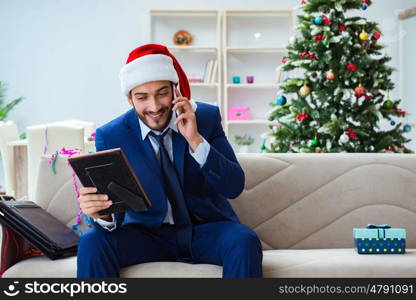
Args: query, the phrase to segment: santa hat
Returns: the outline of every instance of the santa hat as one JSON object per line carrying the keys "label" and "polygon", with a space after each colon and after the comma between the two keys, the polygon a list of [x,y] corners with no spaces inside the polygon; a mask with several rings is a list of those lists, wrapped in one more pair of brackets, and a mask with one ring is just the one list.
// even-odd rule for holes
{"label": "santa hat", "polygon": [[165,80],[171,81],[176,84],[179,82],[179,88],[182,96],[191,99],[191,92],[187,76],[176,59],[165,46],[156,44],[148,44],[139,47],[130,52],[125,65],[122,68],[119,75],[121,83],[121,88],[123,93],[128,96],[131,90],[137,86],[147,82]]}

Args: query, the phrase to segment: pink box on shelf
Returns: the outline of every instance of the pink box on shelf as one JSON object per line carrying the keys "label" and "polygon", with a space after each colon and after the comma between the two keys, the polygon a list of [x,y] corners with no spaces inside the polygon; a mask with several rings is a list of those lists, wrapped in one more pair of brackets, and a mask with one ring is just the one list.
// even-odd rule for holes
{"label": "pink box on shelf", "polygon": [[250,110],[249,107],[230,107],[228,111],[228,120],[249,120],[249,114]]}

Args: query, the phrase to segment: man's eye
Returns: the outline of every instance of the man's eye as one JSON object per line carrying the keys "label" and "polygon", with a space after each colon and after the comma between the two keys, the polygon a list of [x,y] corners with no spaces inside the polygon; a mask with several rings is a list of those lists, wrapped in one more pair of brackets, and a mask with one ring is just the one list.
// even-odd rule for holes
{"label": "man's eye", "polygon": [[145,100],[145,98],[135,98],[138,100]]}
{"label": "man's eye", "polygon": [[166,91],[165,93],[161,93],[158,95],[163,96],[168,94]]}

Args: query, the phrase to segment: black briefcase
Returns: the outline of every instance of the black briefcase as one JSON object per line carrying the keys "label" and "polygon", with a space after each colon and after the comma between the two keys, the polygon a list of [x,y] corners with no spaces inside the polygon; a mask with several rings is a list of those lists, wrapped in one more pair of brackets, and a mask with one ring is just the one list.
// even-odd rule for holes
{"label": "black briefcase", "polygon": [[32,201],[0,200],[0,223],[4,224],[27,240],[31,244],[52,260],[59,258],[76,255],[79,236],[64,224]]}

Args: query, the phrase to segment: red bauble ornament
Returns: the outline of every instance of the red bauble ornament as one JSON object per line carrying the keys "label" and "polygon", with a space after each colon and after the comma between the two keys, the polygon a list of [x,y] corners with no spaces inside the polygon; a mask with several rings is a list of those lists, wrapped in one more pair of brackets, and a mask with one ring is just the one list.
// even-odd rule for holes
{"label": "red bauble ornament", "polygon": [[388,152],[393,152],[393,148],[390,146],[386,149],[387,151]]}
{"label": "red bauble ornament", "polygon": [[289,59],[285,56],[283,56],[281,60],[282,64],[285,64],[288,60]]}
{"label": "red bauble ornament", "polygon": [[335,75],[332,71],[328,71],[326,74],[327,81],[328,80],[333,80],[335,79]]}
{"label": "red bauble ornament", "polygon": [[331,25],[332,23],[330,19],[331,18],[329,18],[325,16],[324,18],[323,16],[323,23],[326,25]]}
{"label": "red bauble ornament", "polygon": [[318,35],[317,35],[313,37],[313,40],[317,42],[321,42],[325,40],[326,38],[326,36]]}
{"label": "red bauble ornament", "polygon": [[347,27],[344,25],[339,25],[339,31],[340,33],[347,30]]}
{"label": "red bauble ornament", "polygon": [[298,114],[296,117],[297,120],[301,122],[302,122],[306,121],[309,117],[310,116],[306,113],[305,112]]}
{"label": "red bauble ornament", "polygon": [[366,100],[368,100],[372,99],[372,95],[366,94],[364,96]]}
{"label": "red bauble ornament", "polygon": [[396,107],[393,108],[393,109],[396,114],[397,115],[401,117],[405,117],[406,113],[406,111]]}
{"label": "red bauble ornament", "polygon": [[357,66],[355,64],[349,63],[346,67],[346,69],[352,72],[355,72],[357,70]]}
{"label": "red bauble ornament", "polygon": [[363,5],[364,4],[367,4],[368,6],[368,0],[362,0]]}
{"label": "red bauble ornament", "polygon": [[376,32],[373,34],[373,38],[377,40],[381,37],[381,33],[380,32]]}
{"label": "red bauble ornament", "polygon": [[312,54],[310,54],[307,52],[302,52],[304,53],[300,53],[299,56],[301,58],[307,58],[315,60],[317,59],[316,55]]}
{"label": "red bauble ornament", "polygon": [[358,139],[358,137],[356,131],[352,129],[348,129],[346,132],[349,138],[352,139]]}
{"label": "red bauble ornament", "polygon": [[362,96],[366,95],[366,89],[360,84],[359,86],[355,88],[355,96],[358,98]]}

